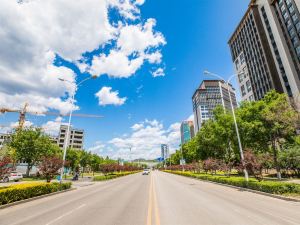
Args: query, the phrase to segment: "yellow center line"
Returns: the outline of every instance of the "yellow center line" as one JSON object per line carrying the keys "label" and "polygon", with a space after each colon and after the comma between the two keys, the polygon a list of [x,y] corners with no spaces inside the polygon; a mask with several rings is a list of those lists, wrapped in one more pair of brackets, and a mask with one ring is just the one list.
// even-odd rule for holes
{"label": "yellow center line", "polygon": [[152,202],[153,204],[152,197],[152,187],[153,183],[151,182],[153,182],[152,178],[152,174],[150,173],[151,178],[150,179],[149,197],[148,204],[148,210],[147,221],[147,225],[152,225]]}
{"label": "yellow center line", "polygon": [[154,206],[155,225],[160,225],[160,219],[158,206],[157,202],[156,189],[155,191],[154,179],[152,173],[150,173],[151,178],[150,179],[149,197],[148,204],[148,210],[147,221],[147,225],[152,225],[152,210]]}
{"label": "yellow center line", "polygon": [[[160,225],[160,218],[158,206],[157,201],[157,197],[155,187],[155,186],[153,183],[153,190],[154,200],[155,216],[156,225]],[[152,182],[154,183],[154,181]]]}

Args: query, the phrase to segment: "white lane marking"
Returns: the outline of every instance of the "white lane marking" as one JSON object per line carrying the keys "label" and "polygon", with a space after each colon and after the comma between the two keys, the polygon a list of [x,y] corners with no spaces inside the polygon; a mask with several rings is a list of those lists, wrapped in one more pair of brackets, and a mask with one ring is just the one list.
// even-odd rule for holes
{"label": "white lane marking", "polygon": [[69,215],[73,213],[74,211],[79,210],[79,209],[84,207],[85,206],[87,205],[85,204],[83,204],[78,207],[66,213],[65,213],[62,215],[53,220],[46,224],[47,225],[53,224],[55,222],[63,218],[64,217]]}

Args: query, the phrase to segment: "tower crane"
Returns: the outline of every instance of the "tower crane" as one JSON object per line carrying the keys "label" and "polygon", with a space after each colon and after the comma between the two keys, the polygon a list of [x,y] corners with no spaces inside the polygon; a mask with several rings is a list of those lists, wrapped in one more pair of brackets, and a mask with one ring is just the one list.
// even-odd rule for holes
{"label": "tower crane", "polygon": [[[0,108],[0,112],[1,114],[8,113],[19,113],[19,118],[18,122],[19,122],[17,129],[20,130],[22,130],[24,126],[26,119],[26,114],[37,115],[37,116],[40,115],[40,116],[45,115],[54,116],[58,116],[65,117],[70,115],[68,114],[62,114],[54,112],[38,112],[28,111],[28,109],[27,109],[29,104],[27,103],[25,103],[24,107],[21,109],[20,109]],[[80,117],[93,118],[103,118],[103,116],[99,115],[81,114],[72,114],[72,116]]]}

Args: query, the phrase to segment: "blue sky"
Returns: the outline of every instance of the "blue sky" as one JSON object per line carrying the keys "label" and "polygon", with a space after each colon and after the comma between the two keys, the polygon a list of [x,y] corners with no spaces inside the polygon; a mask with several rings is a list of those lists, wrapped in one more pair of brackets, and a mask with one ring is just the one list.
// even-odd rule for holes
{"label": "blue sky", "polygon": [[[104,119],[95,119],[73,118],[73,126],[86,130],[85,147],[100,154],[115,157],[126,157],[126,145],[132,145],[135,134],[143,139],[143,135],[139,136],[139,133],[157,132],[151,140],[169,140],[173,150],[179,142],[178,135],[178,123],[188,118],[192,113],[191,97],[202,79],[210,77],[204,77],[202,73],[205,69],[226,76],[234,73],[227,41],[242,17],[248,5],[249,0],[189,0],[183,1],[175,0],[171,1],[163,0],[147,0],[141,5],[136,5],[139,10],[140,20],[133,22],[127,20],[127,24],[144,25],[150,17],[157,21],[153,32],[160,32],[167,42],[153,48],[162,52],[162,60],[158,63],[152,63],[146,62],[133,74],[127,78],[117,78],[103,74],[98,79],[89,81],[80,87],[76,95],[77,105],[81,108],[76,113],[96,114],[103,115]],[[103,86],[110,87],[112,91],[117,91],[120,98],[127,98],[123,105],[99,105],[99,100],[94,96]],[[134,145],[133,157],[155,158],[159,153],[159,144],[149,144],[146,137],[144,141]],[[63,60],[56,59],[56,65],[71,68],[77,75],[77,81],[90,75],[86,72],[82,74],[77,67],[75,60],[69,59],[68,55],[70,51],[64,51],[61,55],[54,51],[54,53],[62,56]],[[109,52],[114,46],[113,41],[111,45],[107,45],[103,48],[90,48],[85,55],[86,63],[89,64],[94,55],[98,55],[104,52]],[[28,120],[39,126],[56,117],[37,117],[29,116]],[[17,120],[16,115],[6,115],[0,117],[0,124],[8,124]],[[159,68],[164,69],[165,76],[154,77],[151,73]],[[120,15],[114,12],[110,16],[110,21],[115,22],[119,20]],[[143,128],[131,128],[134,124]],[[0,11],[0,18],[5,13]],[[49,110],[55,110],[49,106]],[[13,25],[7,24],[8,28]],[[14,53],[18,55],[18,50]]]}

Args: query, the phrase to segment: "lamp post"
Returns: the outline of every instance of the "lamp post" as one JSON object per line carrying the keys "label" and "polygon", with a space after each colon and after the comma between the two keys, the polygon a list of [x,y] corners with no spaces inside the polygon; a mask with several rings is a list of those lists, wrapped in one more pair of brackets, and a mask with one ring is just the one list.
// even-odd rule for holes
{"label": "lamp post", "polygon": [[184,172],[185,171],[184,167],[184,163],[183,152],[183,145],[182,143],[180,147],[181,151],[181,157],[182,171]]}
{"label": "lamp post", "polygon": [[244,169],[243,171],[244,171],[245,180],[248,182],[249,181],[249,177],[248,172],[244,166],[244,157],[242,145],[241,143],[239,131],[236,119],[235,111],[234,108],[231,96],[230,86],[229,83],[232,78],[241,74],[245,74],[244,73],[234,74],[231,76],[229,78],[227,82],[226,81],[223,77],[217,74],[212,73],[208,71],[204,71],[204,74],[213,76],[218,78],[226,83],[228,94],[229,92],[229,98],[232,112],[233,116],[236,133],[238,141],[239,148],[242,165],[243,165]]}
{"label": "lamp post", "polygon": [[[69,144],[70,129],[71,123],[72,118],[73,108],[75,97],[77,91],[80,86],[81,85],[85,82],[91,79],[94,79],[98,77],[94,75],[84,79],[77,84],[77,86],[72,94],[71,99],[71,103],[72,107],[69,114],[68,125],[67,130],[66,137],[63,150],[63,162],[60,175],[60,183],[62,183],[63,176],[64,170],[65,159],[66,159],[67,148]],[[75,83],[68,80],[62,78],[58,78],[59,80],[63,82],[67,82],[73,84]]]}

